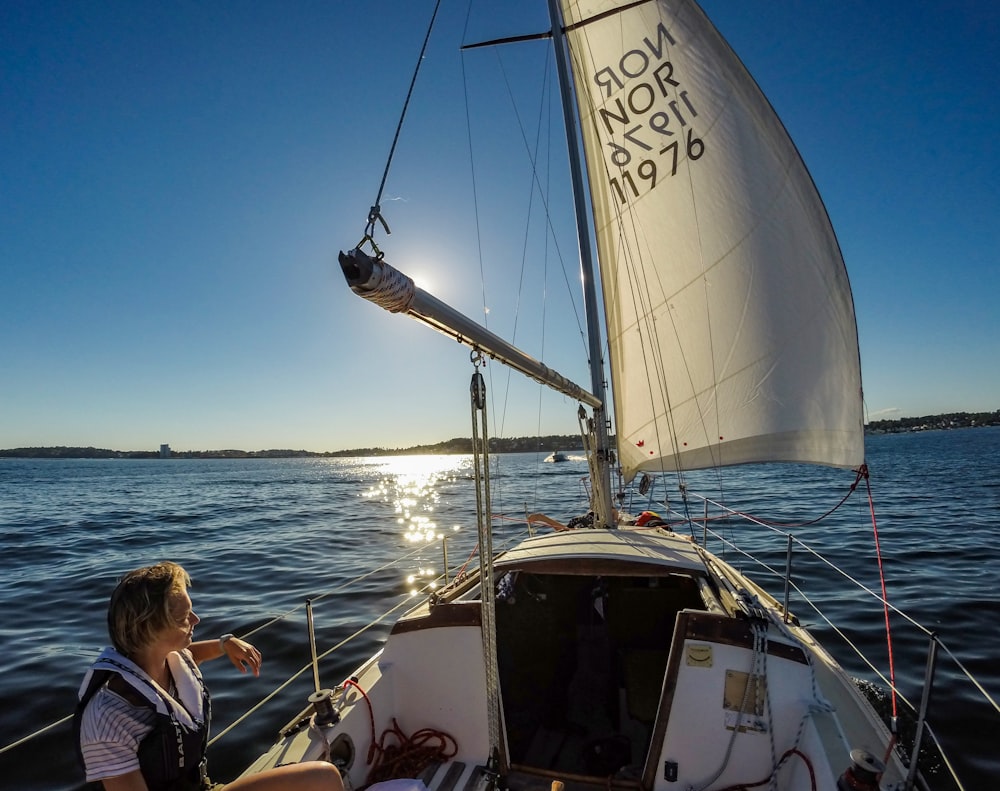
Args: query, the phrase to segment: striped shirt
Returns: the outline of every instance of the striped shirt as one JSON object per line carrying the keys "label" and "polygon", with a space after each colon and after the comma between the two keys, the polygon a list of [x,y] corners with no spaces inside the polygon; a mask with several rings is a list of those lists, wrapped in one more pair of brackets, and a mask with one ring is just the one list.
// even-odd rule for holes
{"label": "striped shirt", "polygon": [[86,778],[88,782],[119,776],[140,769],[138,750],[141,741],[153,728],[157,715],[152,708],[133,705],[105,686],[96,693],[84,711],[81,722],[80,743],[86,769]]}

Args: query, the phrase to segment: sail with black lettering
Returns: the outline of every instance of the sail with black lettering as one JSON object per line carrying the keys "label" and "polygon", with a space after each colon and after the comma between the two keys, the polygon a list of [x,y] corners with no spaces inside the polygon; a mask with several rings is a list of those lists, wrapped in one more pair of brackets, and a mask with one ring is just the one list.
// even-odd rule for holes
{"label": "sail with black lettering", "polygon": [[563,0],[590,185],[604,298],[620,460],[627,479],[642,471],[693,469],[751,462],[788,461],[853,467],[864,461],[859,353],[852,296],[840,250],[825,209],[797,150],[768,102],[732,50],[696,4],[682,0],[623,2]]}

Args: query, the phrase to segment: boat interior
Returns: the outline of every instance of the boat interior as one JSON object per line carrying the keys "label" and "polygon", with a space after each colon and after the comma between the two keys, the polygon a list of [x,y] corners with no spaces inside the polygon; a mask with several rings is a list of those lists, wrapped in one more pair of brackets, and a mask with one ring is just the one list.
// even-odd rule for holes
{"label": "boat interior", "polygon": [[578,576],[524,572],[510,572],[501,583],[496,607],[498,662],[509,759],[511,766],[584,776],[639,775],[650,743],[677,613],[685,609],[706,609],[694,577],[677,574],[642,577]]}
{"label": "boat interior", "polygon": [[674,566],[648,567],[640,574],[615,574],[613,565],[588,574],[578,564],[546,563],[506,569],[497,583],[496,626],[499,683],[505,732],[507,787],[516,791],[540,788],[543,780],[559,779],[568,787],[619,786],[625,788],[722,787],[765,778],[777,757],[791,744],[807,759],[786,762],[778,788],[797,788],[813,774],[831,777],[830,758],[837,753],[838,734],[819,732],[825,715],[815,712],[815,672],[801,644],[742,611],[720,580],[694,569]]}

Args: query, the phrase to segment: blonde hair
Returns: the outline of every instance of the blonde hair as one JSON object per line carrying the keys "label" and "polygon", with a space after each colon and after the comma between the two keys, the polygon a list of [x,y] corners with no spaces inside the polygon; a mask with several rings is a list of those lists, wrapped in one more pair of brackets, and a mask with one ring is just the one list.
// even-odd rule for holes
{"label": "blonde hair", "polygon": [[110,599],[108,613],[108,628],[112,644],[122,655],[131,656],[154,641],[157,634],[167,628],[179,625],[170,610],[172,595],[184,593],[191,583],[190,577],[180,565],[172,562],[162,562],[157,564],[130,571],[121,578]]}

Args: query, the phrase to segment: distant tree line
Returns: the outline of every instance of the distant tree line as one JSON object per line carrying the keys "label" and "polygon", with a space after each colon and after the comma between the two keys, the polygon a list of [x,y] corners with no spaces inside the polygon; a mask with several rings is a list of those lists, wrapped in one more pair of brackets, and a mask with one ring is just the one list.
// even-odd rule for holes
{"label": "distant tree line", "polygon": [[898,418],[900,419],[870,421],[866,427],[867,433],[895,433],[962,428],[981,426],[1000,426],[1000,410],[992,412],[969,413],[961,412],[929,416]]}
{"label": "distant tree line", "polygon": [[[170,451],[169,459],[214,458],[240,459],[245,458],[351,457],[435,454],[460,454],[472,452],[472,438],[454,438],[431,445],[420,445],[402,449],[394,449],[378,447],[325,452],[315,452],[303,450],[277,449],[250,451],[233,449],[198,451]],[[160,451],[124,451],[86,447],[71,447],[59,446],[0,450],[0,458],[34,458],[38,459],[73,458],[100,459],[122,458],[133,459],[160,459]],[[535,452],[549,453],[556,449],[573,450],[581,447],[580,437],[571,435],[549,435],[540,437],[491,438],[489,442],[490,453]]]}
{"label": "distant tree line", "polygon": [[[59,446],[54,447],[19,448],[0,450],[0,457],[15,458],[116,458],[123,457],[123,453],[118,451],[91,447],[69,447]],[[158,457],[160,453],[146,452],[135,452],[135,457]]]}
{"label": "distant tree line", "polygon": [[[233,449],[200,451],[170,451],[170,459],[213,458],[240,459],[244,458],[353,457],[435,454],[466,454],[472,452],[472,438],[458,437],[434,444],[395,449],[380,447],[321,452],[286,449],[251,451]],[[967,413],[963,412],[917,417],[870,421],[866,427],[866,433],[877,434],[964,428],[982,426],[1000,426],[1000,410],[992,412]],[[98,459],[107,458],[160,459],[159,451],[124,451],[86,447],[59,447],[0,449],[0,458],[75,458]],[[578,435],[547,435],[535,437],[489,438],[490,453],[538,452],[547,454],[555,450],[576,450],[583,446]]]}

